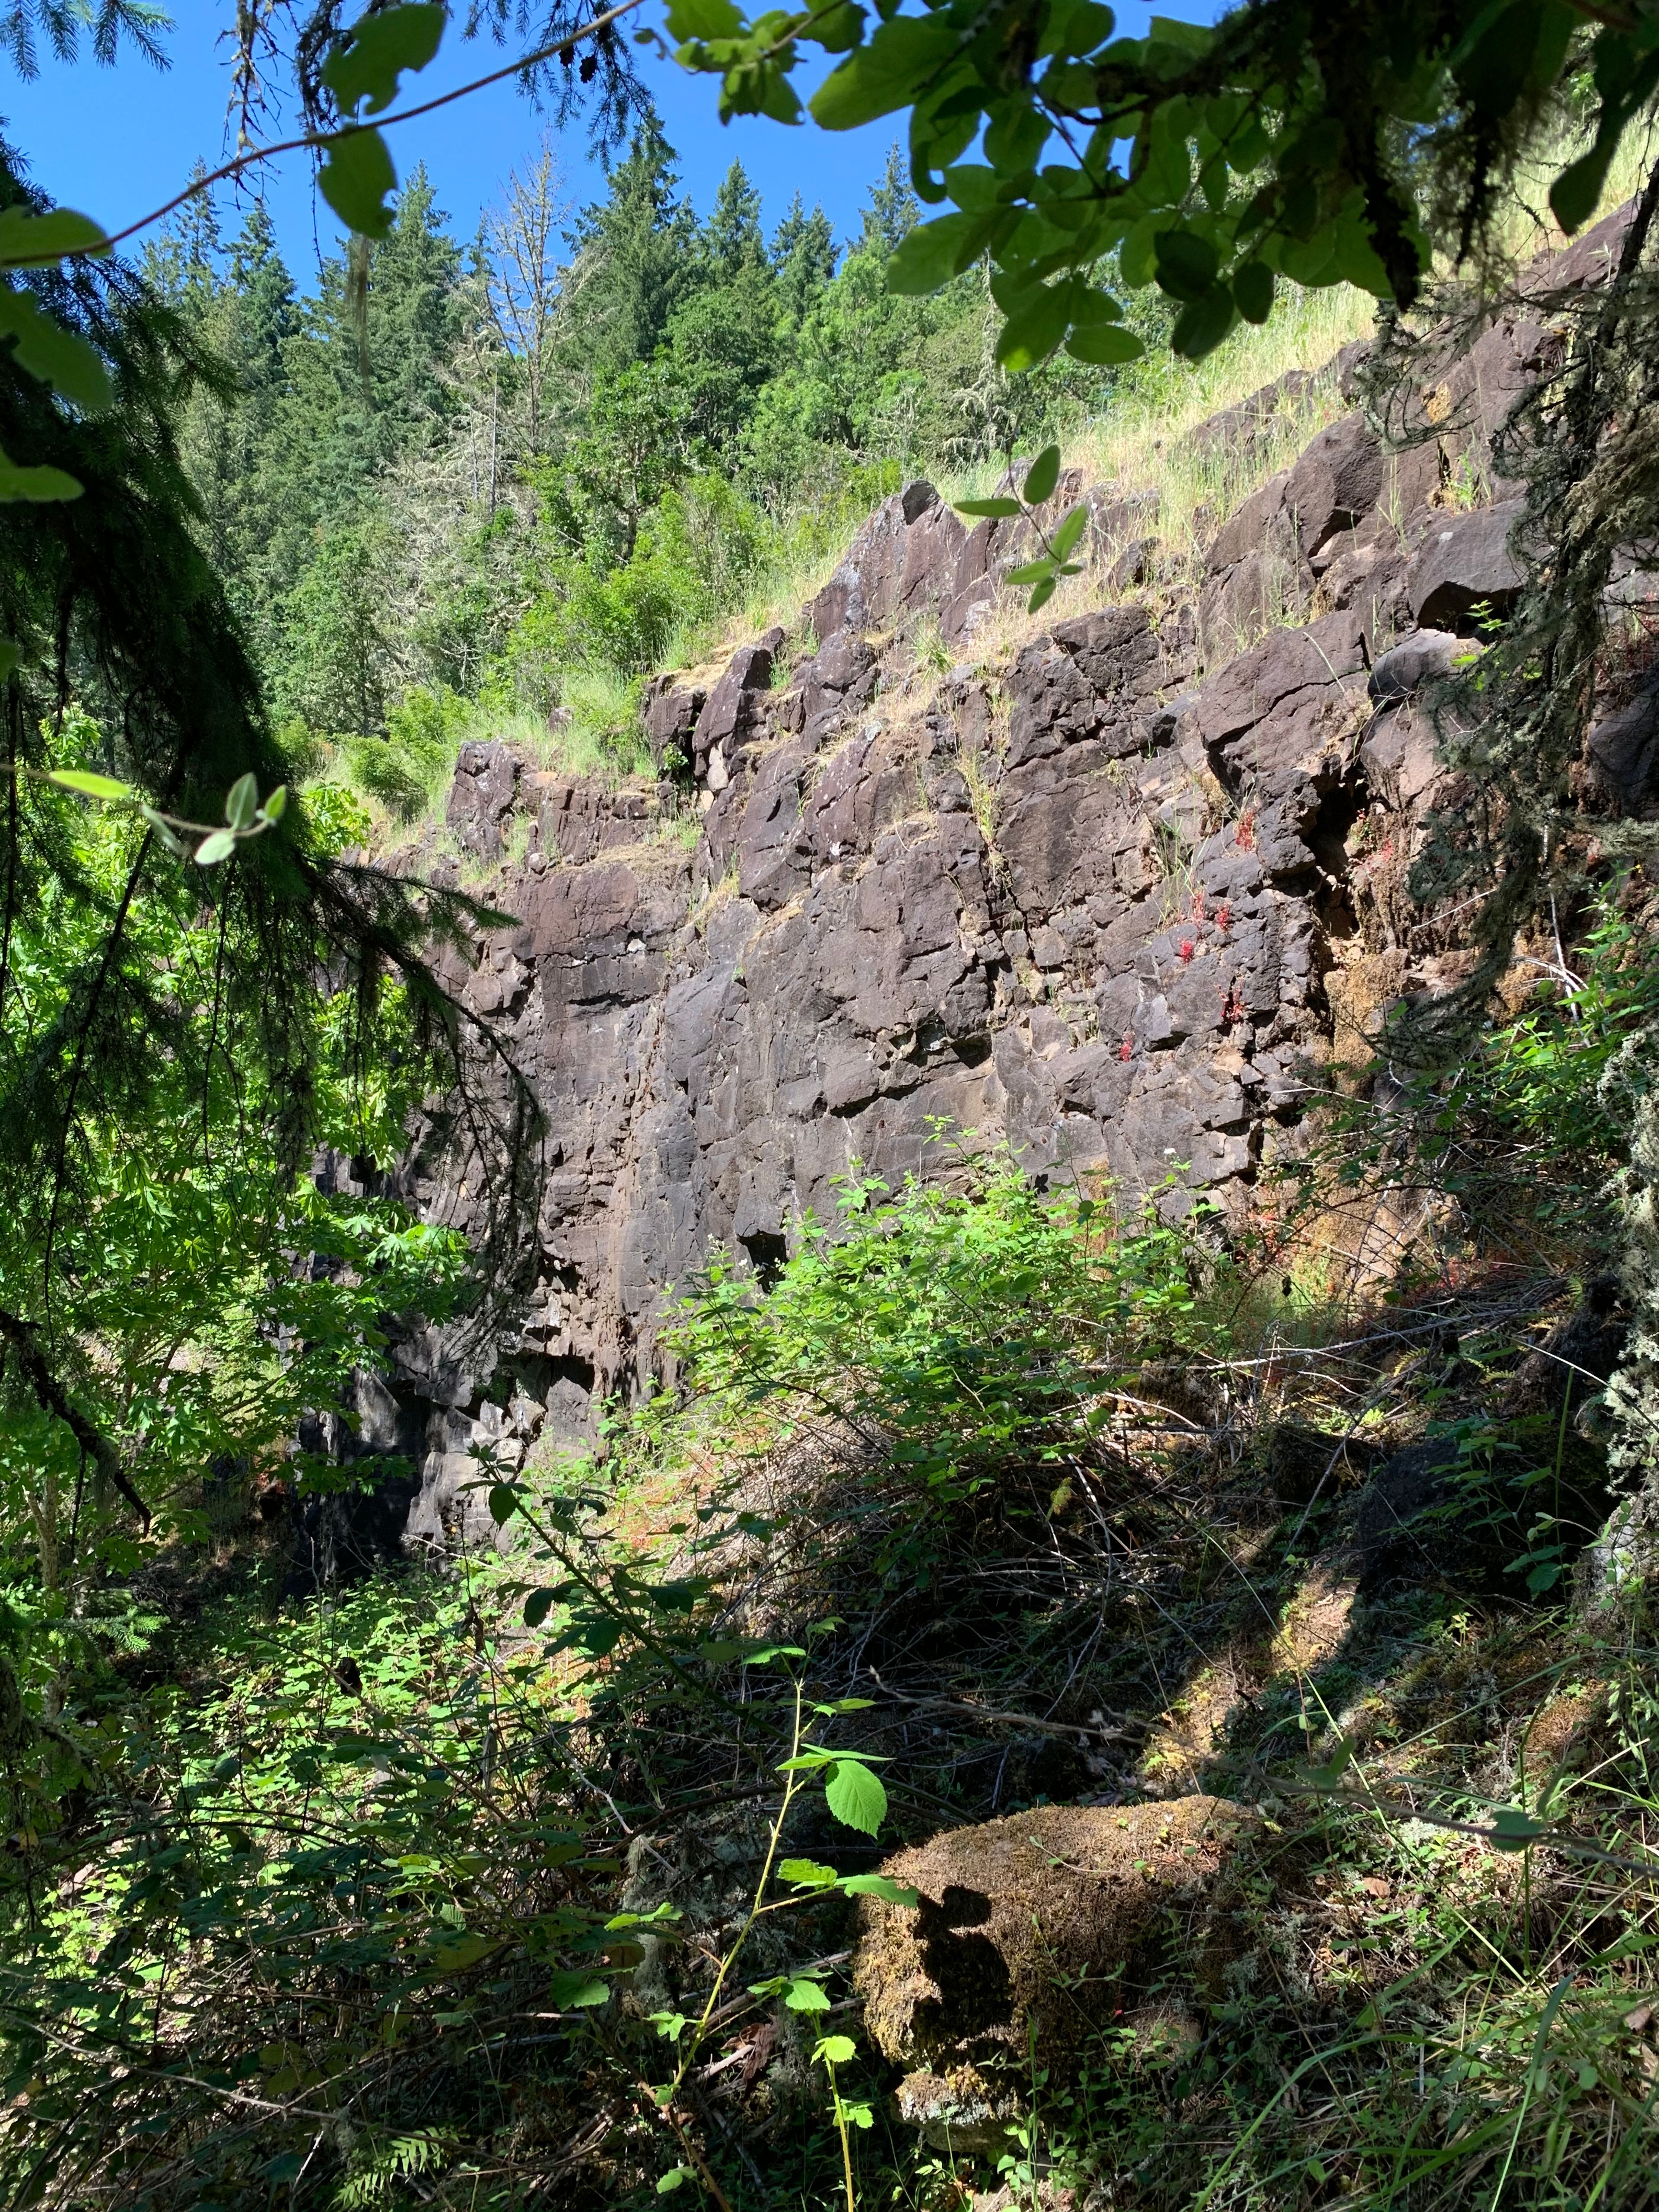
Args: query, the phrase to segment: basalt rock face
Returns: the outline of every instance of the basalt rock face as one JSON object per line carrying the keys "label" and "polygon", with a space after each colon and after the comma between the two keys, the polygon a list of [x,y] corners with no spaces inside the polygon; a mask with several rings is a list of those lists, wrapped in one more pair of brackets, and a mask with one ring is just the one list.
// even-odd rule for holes
{"label": "basalt rock face", "polygon": [[[1437,979],[1407,931],[1402,879],[1428,808],[1448,793],[1426,704],[1450,667],[1477,649],[1468,611],[1510,590],[1509,508],[1476,498],[1498,426],[1548,341],[1511,317],[1415,401],[1445,432],[1396,453],[1349,406],[1353,358],[1269,388],[1195,434],[1194,448],[1251,454],[1286,408],[1312,426],[1304,451],[1225,519],[1190,582],[1153,584],[1157,497],[1136,488],[1063,480],[1046,519],[1088,503],[1086,604],[1060,620],[1026,619],[1000,579],[1034,549],[1026,521],[963,523],[922,483],[885,501],[803,616],[793,660],[779,630],[744,646],[724,667],[655,681],[644,714],[661,782],[617,789],[537,772],[500,746],[468,747],[448,806],[454,834],[473,854],[523,852],[488,888],[514,925],[483,934],[450,979],[470,1006],[493,1018],[544,1112],[550,1159],[538,1225],[542,1266],[490,1372],[445,1370],[442,1347],[408,1347],[400,1385],[432,1407],[416,1530],[432,1537],[466,1514],[468,1452],[486,1435],[509,1462],[542,1428],[580,1440],[592,1395],[649,1371],[665,1295],[722,1246],[763,1275],[787,1255],[805,1213],[833,1218],[836,1182],[856,1161],[882,1177],[950,1176],[958,1155],[931,1140],[941,1123],[1058,1180],[1101,1173],[1173,1212],[1201,1195],[1237,1217],[1267,1162],[1297,1146],[1304,1091],[1332,1050],[1361,1041],[1391,996]],[[1645,693],[1607,728],[1597,773],[1632,805],[1656,751]],[[458,1177],[431,1204],[465,1228],[474,1206]]]}

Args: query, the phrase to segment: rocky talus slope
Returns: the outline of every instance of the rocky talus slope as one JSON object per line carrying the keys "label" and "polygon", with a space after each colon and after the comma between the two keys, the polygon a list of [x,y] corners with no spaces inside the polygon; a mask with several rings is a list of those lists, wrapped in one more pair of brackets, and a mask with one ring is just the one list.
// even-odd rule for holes
{"label": "rocky talus slope", "polygon": [[[1324,419],[1299,454],[1209,531],[1201,559],[1177,561],[1160,537],[1155,491],[1064,477],[1049,514],[1087,500],[1089,569],[1062,619],[1026,617],[999,579],[1030,550],[1024,521],[963,524],[927,482],[909,483],[874,514],[792,634],[773,629],[703,675],[658,678],[645,708],[660,781],[616,788],[538,770],[501,742],[465,747],[447,800],[448,825],[515,925],[483,935],[451,980],[472,1009],[494,1018],[545,1111],[550,1154],[539,1223],[542,1271],[490,1372],[408,1344],[394,1393],[370,1385],[359,1449],[410,1450],[424,1469],[411,1534],[453,1534],[481,1436],[513,1463],[540,1431],[580,1438],[596,1396],[647,1369],[663,1294],[724,1244],[765,1274],[805,1212],[833,1216],[836,1182],[856,1160],[883,1178],[951,1172],[939,1128],[1012,1145],[1030,1169],[1059,1178],[1102,1173],[1171,1207],[1202,1194],[1235,1217],[1297,1136],[1307,1091],[1394,996],[1443,981],[1458,958],[1454,932],[1414,917],[1403,886],[1426,809],[1446,793],[1420,687],[1472,646],[1471,609],[1503,606],[1519,582],[1505,542],[1517,505],[1492,465],[1492,434],[1557,343],[1547,324],[1507,312],[1412,400],[1431,435],[1389,453],[1354,402],[1358,348],[1315,375],[1291,375],[1193,433],[1189,452],[1226,458],[1237,480],[1285,424]],[[1638,802],[1651,745],[1645,712],[1602,747],[1601,805]],[[1553,282],[1595,281],[1615,230],[1606,225],[1554,265]],[[425,1193],[434,1211],[465,1228],[475,1206],[461,1177]]]}

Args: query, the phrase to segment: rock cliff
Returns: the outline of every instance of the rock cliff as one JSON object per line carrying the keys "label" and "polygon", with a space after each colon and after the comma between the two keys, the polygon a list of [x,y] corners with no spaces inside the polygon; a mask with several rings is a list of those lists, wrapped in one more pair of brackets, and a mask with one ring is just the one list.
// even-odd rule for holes
{"label": "rock cliff", "polygon": [[[1389,451],[1353,402],[1357,348],[1315,375],[1291,375],[1192,434],[1192,452],[1231,454],[1240,475],[1286,422],[1311,428],[1301,454],[1210,526],[1195,561],[1163,543],[1152,488],[1063,479],[1049,515],[1087,501],[1089,567],[1060,619],[1029,617],[1000,579],[1031,550],[1024,520],[964,525],[927,483],[910,483],[873,514],[791,634],[775,629],[710,671],[657,678],[644,708],[659,780],[616,787],[540,771],[499,742],[465,748],[447,803],[449,827],[514,924],[483,935],[451,980],[471,1009],[493,1018],[543,1107],[550,1153],[538,1230],[543,1267],[489,1371],[467,1371],[419,1343],[404,1347],[397,1405],[366,1412],[362,1449],[415,1443],[425,1472],[410,1534],[453,1533],[480,1436],[512,1462],[542,1428],[579,1440],[595,1396],[647,1371],[665,1292],[725,1245],[763,1276],[783,1258],[803,1213],[832,1214],[835,1182],[856,1160],[881,1177],[949,1175],[955,1157],[934,1131],[1011,1144],[1032,1171],[1058,1178],[1101,1174],[1173,1208],[1200,1194],[1237,1217],[1266,1167],[1296,1145],[1304,1094],[1394,997],[1442,979],[1453,939],[1410,915],[1403,879],[1441,772],[1422,688],[1470,651],[1471,611],[1513,593],[1514,489],[1494,475],[1492,434],[1554,341],[1522,313],[1502,314],[1410,400],[1428,435]],[[1608,740],[1614,801],[1634,802],[1653,746],[1644,697]],[[1565,280],[1595,281],[1612,231],[1575,247]],[[470,1224],[463,1182],[428,1194],[435,1210]]]}

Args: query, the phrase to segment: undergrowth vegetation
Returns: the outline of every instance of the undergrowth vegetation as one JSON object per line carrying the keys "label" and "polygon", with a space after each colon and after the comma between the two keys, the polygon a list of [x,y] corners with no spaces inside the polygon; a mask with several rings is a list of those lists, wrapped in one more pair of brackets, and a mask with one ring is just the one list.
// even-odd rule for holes
{"label": "undergrowth vegetation", "polygon": [[[415,1565],[296,1609],[281,1601],[286,1540],[232,1516],[207,1577],[175,1552],[111,1577],[100,1607],[68,1624],[11,1597],[4,2029],[9,2100],[0,2135],[9,2203],[155,2205],[643,2203],[679,2189],[744,2212],[778,2203],[946,2206],[1002,2183],[1015,2203],[1146,2206],[1633,2206],[1650,2202],[1656,2123],[1656,1708],[1645,1616],[1583,1602],[1588,1529],[1565,1507],[1607,1482],[1572,1356],[1527,1354],[1560,1285],[1504,1274],[1286,1340],[1206,1218],[1125,1210],[1109,1188],[1044,1193],[1006,1158],[955,1145],[945,1186],[848,1181],[833,1236],[808,1221],[768,1288],[717,1263],[679,1310],[670,1390],[613,1415],[597,1458],[477,1468],[474,1527],[500,1530],[447,1570]],[[1054,1802],[1127,1804],[1201,1789],[1256,1810],[1219,1956],[1176,1913],[1101,1987],[1076,1985],[1085,2019],[1066,2066],[1004,2053],[1016,2109],[991,2143],[920,2140],[894,2118],[891,2066],[859,2032],[847,1974],[871,1914],[911,1911],[913,1894],[871,1872],[892,1841]],[[1553,1127],[1595,1106],[1621,1018],[1575,1057],[1566,1007],[1522,1013],[1482,1077],[1493,1112]],[[1412,1442],[1443,1475],[1437,1504],[1402,1546],[1365,1522],[1362,1478]],[[1644,987],[1613,921],[1595,937],[1598,1008]]]}

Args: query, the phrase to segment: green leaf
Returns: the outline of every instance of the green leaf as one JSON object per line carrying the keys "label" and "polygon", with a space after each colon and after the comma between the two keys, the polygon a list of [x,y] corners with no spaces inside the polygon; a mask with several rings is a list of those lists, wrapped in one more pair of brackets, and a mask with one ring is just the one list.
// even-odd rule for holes
{"label": "green leaf", "polygon": [[1195,301],[1204,297],[1215,285],[1219,263],[1214,245],[1191,230],[1175,228],[1157,233],[1153,250],[1157,280],[1163,289],[1182,301]]}
{"label": "green leaf", "polygon": [[1052,535],[1051,544],[1053,554],[1057,560],[1065,561],[1078,543],[1088,522],[1089,512],[1086,504],[1080,503],[1067,513]]}
{"label": "green leaf", "polygon": [[226,821],[233,830],[243,834],[252,829],[258,809],[258,788],[256,776],[249,771],[237,780],[227,796],[224,811]]}
{"label": "green leaf", "polygon": [[1494,1814],[1492,1828],[1487,1838],[1494,1849],[1507,1851],[1522,1850],[1538,1837],[1547,1832],[1549,1823],[1533,1819],[1522,1807],[1499,1808]]}
{"label": "green leaf", "polygon": [[743,28],[743,16],[730,0],[672,0],[664,16],[668,33],[678,42],[736,37]]}
{"label": "green leaf", "polygon": [[975,517],[999,519],[1018,516],[1022,511],[1018,500],[1000,496],[954,502],[956,512]]}
{"label": "green leaf", "polygon": [[523,1619],[526,1626],[532,1628],[540,1626],[546,1619],[556,1601],[553,1590],[544,1589],[532,1592],[526,1598],[523,1611]]}
{"label": "green leaf", "polygon": [[15,641],[0,638],[0,684],[8,678],[18,666],[21,655],[21,648]]}
{"label": "green leaf", "polygon": [[851,2039],[841,2033],[821,2039],[815,2047],[812,2055],[815,2062],[835,2065],[849,2063],[856,2057],[856,2045]]}
{"label": "green leaf", "polygon": [[983,218],[976,214],[959,213],[945,216],[912,228],[890,258],[885,278],[888,291],[902,296],[921,296],[942,287],[956,272],[958,254],[975,232],[983,228]]}
{"label": "green leaf", "polygon": [[1057,485],[1060,465],[1060,451],[1057,443],[1051,443],[1040,453],[1029,469],[1024,482],[1022,495],[1027,505],[1041,506],[1052,496]]}
{"label": "green leaf", "polygon": [[1171,336],[1172,349],[1179,355],[1193,362],[1202,358],[1221,343],[1232,328],[1237,314],[1231,292],[1224,286],[1220,286],[1184,307],[1177,318]]}
{"label": "green leaf", "polygon": [[491,1486],[488,1498],[489,1509],[495,1525],[501,1526],[519,1510],[519,1498],[511,1485],[498,1483]]}
{"label": "green leaf", "polygon": [[99,224],[88,217],[65,208],[53,208],[38,214],[18,205],[0,210],[0,267],[48,266],[73,253],[109,252],[106,234]]}
{"label": "green leaf", "polygon": [[260,811],[266,822],[274,824],[281,819],[286,809],[288,795],[286,785],[279,785],[272,790],[264,801]]}
{"label": "green leaf", "polygon": [[1041,285],[1024,300],[1005,325],[996,345],[997,361],[1016,374],[1037,366],[1056,349],[1066,337],[1069,321],[1066,290]]}
{"label": "green leaf", "polygon": [[197,847],[193,857],[197,865],[205,867],[216,866],[229,856],[234,851],[236,841],[234,831],[227,830],[213,832]]}
{"label": "green leaf", "polygon": [[46,779],[68,789],[100,799],[116,800],[131,798],[133,794],[129,786],[109,776],[88,770],[70,769],[49,771]]}
{"label": "green leaf", "polygon": [[919,1903],[919,1893],[914,1888],[900,1885],[884,1875],[872,1873],[842,1877],[836,1886],[848,1896],[868,1895],[878,1898],[890,1904],[915,1910]]}
{"label": "green leaf", "polygon": [[693,2170],[688,2166],[681,2164],[670,2170],[660,2177],[656,2185],[656,2193],[665,2195],[676,2191],[687,2183],[696,2179]]}
{"label": "green leaf", "polygon": [[426,0],[405,0],[405,4],[394,5],[365,15],[344,34],[323,64],[320,76],[344,115],[353,115],[366,99],[368,113],[381,113],[396,96],[402,72],[423,69],[437,52],[447,19],[446,9]]}
{"label": "green leaf", "polygon": [[830,2000],[819,1982],[809,1978],[798,1976],[791,1978],[783,1998],[786,2008],[797,2013],[811,2013],[826,2012],[830,2009]]}
{"label": "green leaf", "polygon": [[1076,360],[1097,365],[1119,365],[1141,357],[1145,352],[1144,342],[1124,326],[1104,323],[1072,331],[1065,349]]}
{"label": "green leaf", "polygon": [[70,501],[82,496],[83,488],[78,480],[65,471],[48,465],[17,465],[0,453],[0,502],[27,501],[40,503]]}
{"label": "green leaf", "polygon": [[550,1997],[554,2007],[560,2010],[586,2008],[605,2004],[610,1994],[608,1983],[592,1975],[579,1970],[555,1972],[550,1979]]}
{"label": "green leaf", "polygon": [[796,1887],[819,1889],[836,1886],[838,1878],[836,1870],[828,1865],[805,1859],[790,1859],[781,1863],[778,1871],[781,1879]]}
{"label": "green leaf", "polygon": [[837,1758],[826,1784],[826,1801],[832,1815],[842,1824],[872,1836],[878,1832],[887,1809],[887,1794],[879,1778],[861,1760],[844,1756]]}
{"label": "green leaf", "polygon": [[392,228],[392,211],[386,202],[396,186],[396,173],[388,148],[378,130],[362,128],[350,130],[331,141],[317,179],[325,200],[351,231],[375,240],[386,237]]}
{"label": "green leaf", "polygon": [[809,104],[820,126],[835,131],[854,128],[909,105],[915,92],[949,60],[957,50],[960,33],[945,12],[921,16],[902,16],[884,23],[867,44],[854,50],[822,84]]}
{"label": "green leaf", "polygon": [[1562,171],[1549,191],[1551,209],[1564,231],[1570,233],[1578,230],[1595,210],[1617,140],[1610,137],[1605,143],[1600,137],[1595,147]]}
{"label": "green leaf", "polygon": [[1040,583],[1053,577],[1055,572],[1056,563],[1051,557],[1045,556],[1007,572],[1004,580],[1010,584],[1021,586]]}
{"label": "green leaf", "polygon": [[1051,573],[1037,582],[1032,591],[1027,603],[1028,612],[1037,612],[1052,597],[1057,586],[1057,577]]}
{"label": "green leaf", "polygon": [[1243,319],[1256,325],[1267,323],[1272,312],[1275,282],[1273,271],[1260,260],[1252,260],[1243,264],[1235,274],[1232,282],[1233,298]]}
{"label": "green leaf", "polygon": [[13,337],[17,363],[61,397],[89,415],[104,410],[112,403],[112,389],[104,361],[88,340],[67,327],[26,289],[0,285],[0,333]]}
{"label": "green leaf", "polygon": [[810,29],[803,29],[800,35],[819,44],[827,52],[847,53],[860,45],[867,11],[854,0],[843,0],[843,3],[819,14]]}

